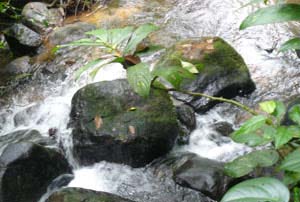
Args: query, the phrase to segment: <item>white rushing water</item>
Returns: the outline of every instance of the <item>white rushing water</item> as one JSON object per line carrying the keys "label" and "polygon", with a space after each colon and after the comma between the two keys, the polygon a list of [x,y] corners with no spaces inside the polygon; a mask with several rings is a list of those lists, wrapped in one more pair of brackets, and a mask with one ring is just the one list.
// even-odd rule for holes
{"label": "white rushing water", "polygon": [[[240,9],[242,3],[237,0],[189,0],[185,1],[173,0],[173,7],[169,8],[161,20],[164,24],[165,34],[173,35],[185,38],[212,35],[220,36],[231,43],[242,55],[249,66],[253,78],[257,85],[257,91],[252,96],[252,101],[274,98],[298,93],[299,89],[293,86],[299,84],[294,67],[298,65],[299,61],[294,55],[283,55],[276,52],[268,53],[266,50],[276,47],[284,40],[290,36],[289,32],[285,29],[287,25],[251,28],[245,31],[239,31],[238,27],[241,21],[253,8]],[[70,69],[64,81],[49,82],[45,84],[49,87],[41,93],[41,99],[32,103],[31,99],[35,92],[39,91],[38,87],[15,97],[14,102],[7,106],[0,108],[0,121],[3,123],[0,128],[0,136],[22,129],[37,129],[43,136],[48,136],[48,130],[55,127],[58,131],[59,140],[67,151],[67,156],[75,168],[74,173],[75,177],[68,186],[73,187],[79,187],[125,195],[133,195],[141,191],[145,195],[158,192],[162,187],[161,183],[154,178],[152,173],[147,171],[143,168],[139,169],[133,169],[127,166],[104,162],[100,162],[94,165],[86,167],[78,167],[71,154],[72,141],[70,135],[72,130],[67,128],[68,123],[72,97],[77,90],[88,83],[106,80],[111,80],[126,77],[126,71],[119,65],[114,64],[101,68],[94,81],[84,76],[79,81],[75,82],[73,76],[74,70]],[[212,129],[212,124],[219,122],[228,122],[234,124],[236,117],[232,114],[225,114],[220,106],[203,115],[197,115],[197,128],[191,135],[189,144],[182,147],[177,147],[171,152],[180,152],[185,151],[195,153],[200,156],[221,161],[227,161],[249,150],[245,147],[234,143],[228,138],[221,135]],[[136,16],[135,21],[154,20],[140,16]],[[21,113],[21,122],[16,126],[15,116]],[[280,78],[281,75],[291,75],[290,77]],[[124,194],[124,186],[129,193]]]}

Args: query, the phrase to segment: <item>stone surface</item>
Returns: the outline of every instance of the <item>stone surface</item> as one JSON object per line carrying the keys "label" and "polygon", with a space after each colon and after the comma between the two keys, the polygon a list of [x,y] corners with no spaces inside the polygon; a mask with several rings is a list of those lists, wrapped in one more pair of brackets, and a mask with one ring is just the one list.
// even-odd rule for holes
{"label": "stone surface", "polygon": [[52,194],[46,201],[47,202],[135,202],[115,195],[103,192],[99,192],[85,189],[75,188],[67,188],[58,191]]}
{"label": "stone surface", "polygon": [[195,113],[192,107],[188,106],[189,105],[181,104],[183,105],[176,106],[176,110],[178,119],[179,121],[180,133],[179,137],[177,141],[180,144],[187,144],[188,142],[189,136],[192,131],[196,128],[196,120]]}
{"label": "stone surface", "polygon": [[159,90],[153,90],[148,98],[143,98],[134,93],[126,80],[114,80],[101,82],[88,85],[78,91],[74,96],[72,100],[72,105],[70,126],[73,127],[73,134],[74,154],[81,164],[87,165],[104,160],[111,162],[122,163],[135,167],[140,167],[145,165],[160,156],[165,154],[171,149],[178,134],[178,127],[176,113],[171,101],[167,93]]}
{"label": "stone surface", "polygon": [[96,28],[94,25],[88,23],[82,22],[78,22],[72,24],[66,25],[63,27],[58,28],[53,31],[49,36],[48,40],[51,45],[57,45],[64,44],[83,38],[87,38],[88,36],[84,33],[90,31]]}
{"label": "stone surface", "polygon": [[174,169],[174,179],[178,184],[182,186],[191,188],[199,191],[215,200],[220,200],[229,187],[232,179],[226,176],[223,171],[223,163],[218,162],[213,160],[202,158],[196,155],[189,154],[184,158],[186,158],[184,162],[178,167]]}
{"label": "stone surface", "polygon": [[46,191],[48,186],[54,178],[64,173],[70,173],[71,169],[63,155],[55,150],[46,148],[36,144],[27,142],[20,142],[22,143],[11,144],[4,150],[0,158],[0,166],[1,164],[0,173],[0,201],[5,202],[36,202]]}
{"label": "stone surface", "polygon": [[[181,61],[192,63],[196,66],[199,72],[195,80],[187,80],[183,82],[181,87],[185,90],[204,93],[210,95],[228,98],[232,98],[236,96],[243,95],[250,93],[256,88],[250,77],[248,69],[242,58],[230,45],[220,38],[204,37],[202,38],[190,39],[179,42],[169,49],[156,65],[156,67],[162,66],[166,68],[172,66],[181,66]],[[177,93],[173,96],[177,99],[189,104],[198,112],[204,112],[208,110],[216,104],[216,102],[199,97],[194,97]]]}
{"label": "stone surface", "polygon": [[40,134],[37,130],[19,130],[17,131],[0,136],[0,154],[1,154],[3,150],[7,147],[7,145],[14,143],[27,142],[32,142],[38,144],[48,146],[57,144],[55,140],[48,137],[45,137]]}
{"label": "stone surface", "polygon": [[4,31],[5,36],[6,40],[9,45],[10,49],[16,56],[31,55],[36,53],[37,47],[41,46],[42,40],[42,39],[40,35],[22,24],[14,24],[9,28]]}
{"label": "stone surface", "polygon": [[47,4],[39,2],[31,2],[27,4],[23,7],[22,13],[22,17],[23,23],[32,29],[39,33],[44,33],[48,30],[56,26],[58,26],[62,23],[63,19],[63,17],[61,13],[60,13],[58,9],[48,9]]}
{"label": "stone surface", "polygon": [[224,136],[229,136],[233,131],[234,133],[233,126],[233,125],[227,122],[218,122],[214,124],[213,125],[212,127],[219,133]]}

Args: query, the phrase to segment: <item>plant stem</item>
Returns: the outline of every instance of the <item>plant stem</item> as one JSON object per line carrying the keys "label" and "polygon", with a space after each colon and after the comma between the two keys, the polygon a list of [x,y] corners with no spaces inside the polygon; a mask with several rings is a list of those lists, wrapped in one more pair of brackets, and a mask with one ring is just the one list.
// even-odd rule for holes
{"label": "plant stem", "polygon": [[[207,98],[211,100],[223,102],[229,103],[238,107],[243,110],[244,110],[253,115],[258,115],[258,113],[249,107],[237,101],[231,99],[227,99],[222,97],[218,97],[212,96],[202,93],[194,92],[183,90],[176,89],[172,88],[167,88],[165,89],[156,87],[152,85],[152,87],[163,90],[170,92],[178,92],[189,95],[199,97],[203,97]],[[152,83],[153,85],[153,82]]]}

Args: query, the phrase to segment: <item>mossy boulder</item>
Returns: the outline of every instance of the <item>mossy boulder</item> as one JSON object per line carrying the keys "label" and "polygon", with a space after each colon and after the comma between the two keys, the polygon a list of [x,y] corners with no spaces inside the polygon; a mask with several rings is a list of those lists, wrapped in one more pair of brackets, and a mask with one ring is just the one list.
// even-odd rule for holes
{"label": "mossy boulder", "polygon": [[[194,80],[186,80],[182,83],[181,88],[189,91],[205,93],[206,94],[228,98],[232,98],[238,95],[245,95],[250,93],[255,90],[255,86],[251,78],[247,67],[242,58],[235,50],[235,49],[222,39],[217,37],[205,37],[201,38],[190,39],[179,42],[169,49],[165,53],[155,67],[159,67],[158,66],[167,68],[171,66],[181,66],[181,61],[193,64],[199,72]],[[193,97],[179,93],[175,93],[174,95],[176,99],[187,102],[197,111],[201,112],[206,111],[216,104],[216,102],[198,97]]]}
{"label": "mossy boulder", "polygon": [[47,202],[98,202],[133,202],[133,201],[126,199],[120,197],[109,193],[93,191],[79,188],[66,188],[61,190],[60,190],[53,193],[46,201]]}
{"label": "mossy boulder", "polygon": [[176,113],[168,94],[160,90],[153,90],[148,98],[143,98],[134,93],[126,80],[116,80],[94,83],[86,86],[78,91],[74,96],[72,100],[72,105],[70,126],[73,127],[73,132],[74,155],[82,165],[87,165],[104,160],[111,162],[121,163],[129,165],[133,167],[142,167],[156,158],[167,153],[172,147],[179,132],[177,121]]}
{"label": "mossy boulder", "polygon": [[53,149],[46,148],[37,144],[26,142],[11,144],[5,148],[0,158],[0,202],[35,202],[39,200],[42,195],[46,192],[48,186],[55,178],[64,173],[71,173],[71,169],[67,161],[61,153]]}

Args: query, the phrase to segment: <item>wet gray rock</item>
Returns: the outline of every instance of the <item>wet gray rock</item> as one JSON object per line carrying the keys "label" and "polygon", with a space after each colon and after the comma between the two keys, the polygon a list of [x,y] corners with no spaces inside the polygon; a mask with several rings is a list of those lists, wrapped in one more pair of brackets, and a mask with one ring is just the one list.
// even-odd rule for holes
{"label": "wet gray rock", "polygon": [[57,29],[56,29],[50,34],[48,39],[50,44],[55,45],[65,44],[82,38],[86,38],[88,36],[84,33],[90,31],[96,28],[95,25],[83,22],[78,22],[72,24],[66,25]]}
{"label": "wet gray rock", "polygon": [[45,33],[47,30],[51,30],[51,28],[58,26],[62,23],[63,19],[63,15],[60,13],[58,9],[48,9],[47,4],[39,2],[31,2],[27,4],[23,7],[22,13],[22,17],[23,23],[32,29],[41,34],[41,33]]}
{"label": "wet gray rock", "polygon": [[184,156],[185,160],[181,165],[174,169],[174,179],[176,183],[182,186],[197,190],[206,195],[216,200],[220,200],[225,193],[228,189],[233,180],[225,175],[223,170],[224,164],[213,160],[202,158],[196,155],[190,154]]}
{"label": "wet gray rock", "polygon": [[[182,84],[181,88],[188,91],[204,93],[210,95],[228,98],[232,98],[236,96],[242,96],[251,93],[256,88],[251,78],[247,67],[241,56],[226,42],[222,39],[217,37],[204,37],[202,38],[197,38],[180,41],[172,47],[165,53],[157,64],[155,68],[161,67],[165,68],[173,66],[180,66],[182,61],[188,62],[194,64],[197,68],[199,72],[194,80],[185,80]],[[174,93],[174,97],[179,100],[189,104],[191,106],[198,112],[204,112],[212,108],[217,102],[200,97],[195,97],[178,93]]]}
{"label": "wet gray rock", "polygon": [[9,28],[4,31],[5,36],[6,40],[9,45],[11,51],[17,56],[21,56],[25,55],[34,54],[39,46],[41,45],[42,41],[42,39],[40,35],[22,24],[14,24]]}
{"label": "wet gray rock", "polygon": [[122,198],[116,195],[108,193],[103,192],[99,192],[85,189],[77,188],[65,188],[54,193],[45,201],[48,202],[97,202],[135,202],[130,200]]}
{"label": "wet gray rock", "polygon": [[14,60],[5,66],[5,68],[0,71],[3,74],[9,75],[13,75],[15,76],[20,74],[31,73],[32,71],[32,65],[30,63],[30,57],[28,56],[22,56],[24,57],[20,57]]}
{"label": "wet gray rock", "polygon": [[54,178],[64,173],[71,173],[71,169],[69,166],[67,161],[62,154],[53,149],[46,148],[36,144],[27,142],[20,142],[22,143],[11,144],[4,150],[0,158],[0,197],[0,201],[5,202],[30,202],[37,201],[46,191],[48,186]]}
{"label": "wet gray rock", "polygon": [[74,179],[74,175],[72,174],[64,174],[62,175],[61,175],[54,179],[48,187],[48,191],[47,192],[51,191],[56,190],[64,186],[66,186]]}
{"label": "wet gray rock", "polygon": [[0,136],[0,154],[1,154],[3,150],[7,147],[7,145],[14,143],[27,142],[31,142],[42,145],[46,146],[55,145],[56,143],[56,141],[55,140],[48,137],[45,137],[40,134],[37,130],[20,130]]}
{"label": "wet gray rock", "polygon": [[196,128],[196,120],[195,113],[192,107],[188,106],[189,105],[181,104],[183,105],[176,106],[176,111],[179,122],[180,130],[180,135],[178,141],[179,144],[184,144],[188,143],[189,136],[192,131]]}
{"label": "wet gray rock", "polygon": [[126,80],[115,80],[90,84],[79,90],[74,96],[72,100],[72,105],[70,126],[73,127],[73,133],[74,155],[82,165],[87,165],[104,160],[111,162],[127,164],[133,167],[143,167],[154,159],[167,153],[173,146],[178,133],[178,129],[176,113],[171,101],[167,93],[160,90],[153,90],[148,98],[143,98],[134,93]]}
{"label": "wet gray rock", "polygon": [[233,131],[234,133],[233,126],[233,125],[227,122],[218,122],[212,125],[214,126],[211,127],[215,128],[213,129],[222,135],[225,136],[229,136]]}

